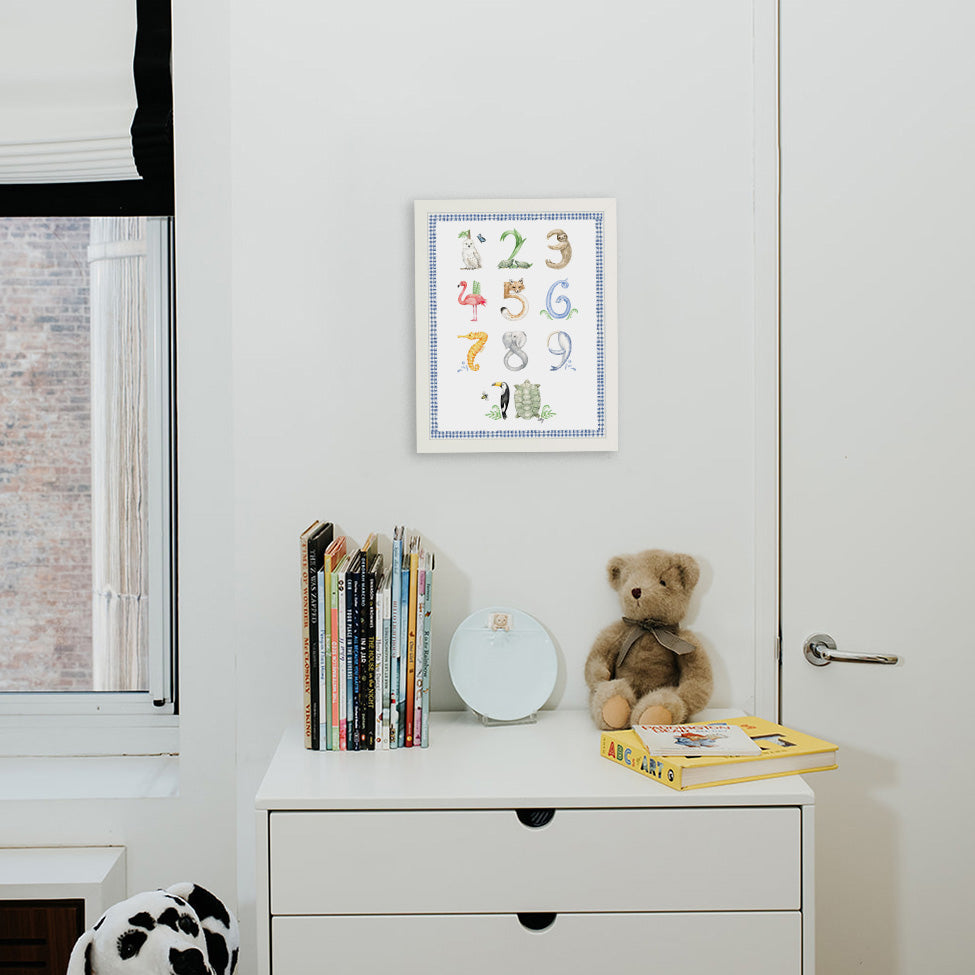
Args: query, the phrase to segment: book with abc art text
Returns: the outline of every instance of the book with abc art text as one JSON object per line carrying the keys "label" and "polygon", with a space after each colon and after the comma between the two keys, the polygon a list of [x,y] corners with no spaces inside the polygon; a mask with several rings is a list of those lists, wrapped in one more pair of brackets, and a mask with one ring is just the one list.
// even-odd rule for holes
{"label": "book with abc art text", "polygon": [[782,776],[792,774],[835,769],[838,745],[757,717],[727,718],[727,724],[741,727],[760,750],[760,754],[748,756],[701,755],[697,756],[652,756],[637,731],[630,729],[601,732],[600,754],[623,767],[653,779],[673,789],[682,790]]}

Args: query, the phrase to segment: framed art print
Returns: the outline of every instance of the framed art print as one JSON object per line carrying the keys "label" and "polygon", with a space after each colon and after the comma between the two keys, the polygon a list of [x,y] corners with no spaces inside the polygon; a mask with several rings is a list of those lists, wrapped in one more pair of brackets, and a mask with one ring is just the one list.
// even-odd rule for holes
{"label": "framed art print", "polygon": [[415,202],[417,386],[417,450],[421,452],[617,450],[616,233],[614,199]]}

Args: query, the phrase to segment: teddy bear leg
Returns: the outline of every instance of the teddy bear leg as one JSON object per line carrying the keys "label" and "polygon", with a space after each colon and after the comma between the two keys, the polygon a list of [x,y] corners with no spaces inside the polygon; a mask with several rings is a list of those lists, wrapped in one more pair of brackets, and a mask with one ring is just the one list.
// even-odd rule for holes
{"label": "teddy bear leg", "polygon": [[612,729],[622,728],[628,721],[631,710],[631,704],[621,695],[614,695],[604,704],[601,712],[604,722]]}
{"label": "teddy bear leg", "polygon": [[687,706],[674,688],[666,687],[657,689],[640,698],[634,705],[631,719],[633,724],[677,724],[685,722],[689,715]]}
{"label": "teddy bear leg", "polygon": [[639,723],[646,725],[669,725],[674,723],[672,713],[666,708],[660,705],[652,705],[643,711],[639,718]]}
{"label": "teddy bear leg", "polygon": [[635,700],[635,695],[626,680],[618,679],[597,684],[593,690],[590,699],[590,708],[592,717],[597,726],[604,730],[616,730],[628,725]]}

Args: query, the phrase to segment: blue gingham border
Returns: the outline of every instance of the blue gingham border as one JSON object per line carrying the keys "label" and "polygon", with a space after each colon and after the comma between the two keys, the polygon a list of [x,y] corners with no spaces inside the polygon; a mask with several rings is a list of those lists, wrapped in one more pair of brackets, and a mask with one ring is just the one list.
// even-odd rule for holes
{"label": "blue gingham border", "polygon": [[[438,440],[537,439],[557,439],[600,438],[605,436],[605,338],[604,305],[604,215],[602,211],[545,211],[523,212],[498,211],[472,213],[431,213],[428,218],[428,292],[430,371],[430,438]],[[541,429],[485,431],[458,431],[440,430],[438,425],[437,358],[437,305],[436,230],[438,222],[472,222],[486,220],[514,221],[538,219],[555,222],[577,220],[594,221],[596,230],[596,284],[597,420],[595,429]]]}

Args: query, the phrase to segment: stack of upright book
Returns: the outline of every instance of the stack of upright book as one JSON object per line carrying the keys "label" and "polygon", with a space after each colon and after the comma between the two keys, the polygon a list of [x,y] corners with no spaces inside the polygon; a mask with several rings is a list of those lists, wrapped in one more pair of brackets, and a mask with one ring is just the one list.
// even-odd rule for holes
{"label": "stack of upright book", "polygon": [[394,528],[391,541],[372,532],[360,547],[345,535],[337,535],[332,522],[315,521],[300,535],[300,551],[305,748],[317,750],[374,750],[429,745],[432,586],[435,560],[418,535],[407,536],[403,527]]}

